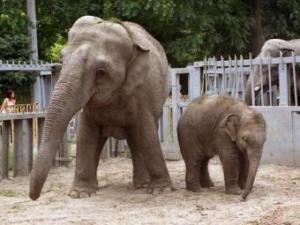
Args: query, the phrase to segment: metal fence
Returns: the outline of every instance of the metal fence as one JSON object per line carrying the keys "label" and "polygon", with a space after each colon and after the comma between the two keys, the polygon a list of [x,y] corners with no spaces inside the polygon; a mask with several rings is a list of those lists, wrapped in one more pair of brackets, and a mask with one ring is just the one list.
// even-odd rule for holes
{"label": "metal fence", "polygon": [[[176,140],[177,135],[176,130],[178,120],[185,108],[191,100],[199,96],[206,95],[227,95],[232,96],[253,106],[298,106],[300,93],[300,57],[293,54],[289,57],[267,58],[259,57],[252,59],[251,55],[246,59],[241,56],[227,59],[228,60],[211,58],[195,62],[191,65],[184,68],[171,68],[172,90],[170,99],[166,101],[160,123],[160,136],[162,142]],[[188,94],[186,98],[182,98],[180,78],[183,75],[188,77],[187,86]]]}
{"label": "metal fence", "polygon": [[201,94],[205,93],[209,95],[213,94],[230,95],[245,101],[250,105],[263,106],[279,105],[283,106],[292,105],[298,105],[298,99],[300,87],[300,80],[297,76],[297,72],[299,75],[300,61],[300,56],[296,56],[293,52],[291,57],[283,57],[273,58],[270,57],[266,58],[258,57],[252,60],[251,56],[247,59],[234,57],[234,59],[230,58],[227,60],[222,59],[218,61],[214,58],[194,63],[194,67],[198,67],[201,71]]}
{"label": "metal fence", "polygon": [[[263,114],[267,123],[267,137],[262,158],[262,163],[271,163],[289,166],[300,166],[300,116],[299,95],[300,86],[299,82],[300,70],[300,56],[292,55],[288,57],[268,58],[251,58],[235,57],[227,60],[211,58],[201,61],[196,62],[191,65],[184,68],[175,68],[171,69],[172,86],[172,92],[170,98],[165,104],[163,110],[163,114],[160,121],[160,127],[159,132],[160,138],[163,143],[168,142],[173,147],[164,149],[164,154],[171,154],[173,159],[180,159],[181,157],[177,141],[177,121],[191,100],[199,96],[206,95],[229,95],[247,103]],[[181,82],[181,77],[187,77],[188,82]],[[187,93],[187,98],[182,98],[182,94]],[[185,83],[188,87],[182,87]]]}

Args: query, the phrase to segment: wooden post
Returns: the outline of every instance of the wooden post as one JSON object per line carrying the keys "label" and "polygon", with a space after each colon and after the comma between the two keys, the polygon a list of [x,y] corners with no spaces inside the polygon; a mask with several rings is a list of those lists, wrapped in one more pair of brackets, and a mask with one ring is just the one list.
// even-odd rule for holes
{"label": "wooden post", "polygon": [[188,66],[189,75],[188,90],[189,99],[192,100],[197,97],[200,96],[200,67]]}
{"label": "wooden post", "polygon": [[0,166],[1,164],[0,171],[0,179],[3,179],[8,178],[8,168],[9,150],[9,132],[11,120],[4,120],[2,126],[2,132],[0,142]]}
{"label": "wooden post", "polygon": [[178,78],[175,70],[171,70],[171,74],[172,90],[172,116],[173,122],[172,120],[173,134],[173,140],[176,144],[177,140],[177,124],[179,116],[179,107],[178,109],[179,95],[180,88],[179,85],[179,76]]}
{"label": "wooden post", "polygon": [[33,138],[32,119],[24,119],[20,120],[14,120],[14,177],[19,176],[25,176],[29,174],[32,166],[33,144]]}
{"label": "wooden post", "polygon": [[162,124],[162,140],[163,142],[167,142],[169,137],[169,130],[170,132],[169,126],[171,122],[170,120],[169,122],[169,117],[170,107],[168,105],[164,105],[163,107]]}
{"label": "wooden post", "polygon": [[102,159],[107,159],[109,158],[110,146],[110,139],[109,137],[103,147],[100,157]]}
{"label": "wooden post", "polygon": [[279,86],[280,100],[279,105],[282,106],[288,106],[289,102],[289,90],[288,79],[287,68],[286,64],[280,63],[279,66]]}
{"label": "wooden post", "polygon": [[45,118],[37,118],[37,126],[38,132],[37,130],[38,136],[38,150],[41,142],[43,129],[45,120]]}
{"label": "wooden post", "polygon": [[69,156],[69,151],[68,136],[68,132],[66,131],[63,136],[59,143],[58,148],[57,156],[56,156],[54,165],[59,166],[68,166],[70,161]]}

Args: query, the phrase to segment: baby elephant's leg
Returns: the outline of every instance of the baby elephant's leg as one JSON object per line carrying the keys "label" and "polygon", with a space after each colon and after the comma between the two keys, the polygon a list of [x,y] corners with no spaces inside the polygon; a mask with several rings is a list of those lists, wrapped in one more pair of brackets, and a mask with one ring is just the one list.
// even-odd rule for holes
{"label": "baby elephant's leg", "polygon": [[246,184],[249,171],[249,162],[246,155],[241,155],[240,158],[240,164],[239,175],[238,182],[239,186],[241,189],[245,189]]}
{"label": "baby elephant's leg", "polygon": [[201,159],[200,166],[200,174],[199,178],[201,187],[207,188],[212,187],[214,186],[213,182],[212,182],[210,177],[209,174],[208,167],[209,159],[210,159],[209,157],[205,157],[202,161]]}
{"label": "baby elephant's leg", "polygon": [[227,194],[241,194],[242,192],[238,185],[239,162],[239,156],[236,154],[228,154],[228,151],[227,154],[224,154],[220,157],[222,162],[224,172],[225,184],[225,189]]}
{"label": "baby elephant's leg", "polygon": [[200,164],[198,160],[194,160],[192,161],[186,161],[186,188],[191,191],[195,192],[199,192],[200,190],[200,183],[199,178]]}

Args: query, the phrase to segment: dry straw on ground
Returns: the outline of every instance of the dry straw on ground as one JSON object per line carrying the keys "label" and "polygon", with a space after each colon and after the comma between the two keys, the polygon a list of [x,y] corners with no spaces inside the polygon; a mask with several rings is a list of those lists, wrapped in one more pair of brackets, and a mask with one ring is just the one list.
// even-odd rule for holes
{"label": "dry straw on ground", "polygon": [[260,167],[253,191],[246,202],[240,202],[238,196],[224,194],[223,175],[219,164],[214,163],[210,165],[211,174],[216,186],[210,189],[204,189],[199,193],[193,193],[185,190],[184,173],[184,161],[178,161],[166,162],[177,191],[155,195],[146,194],[144,190],[133,190],[131,185],[132,165],[129,159],[120,158],[101,161],[98,172],[99,188],[95,196],[85,199],[70,199],[67,194],[73,178],[74,170],[73,165],[68,168],[57,168],[53,169],[46,183],[43,193],[38,201],[31,201],[28,196],[29,181],[27,177],[0,181],[0,224],[28,224],[32,225],[47,224],[56,225],[60,224],[81,225],[90,225],[94,224],[105,225],[125,224],[162,225],[170,224],[179,225],[205,224],[240,225],[300,225],[300,169],[270,165],[264,165]]}

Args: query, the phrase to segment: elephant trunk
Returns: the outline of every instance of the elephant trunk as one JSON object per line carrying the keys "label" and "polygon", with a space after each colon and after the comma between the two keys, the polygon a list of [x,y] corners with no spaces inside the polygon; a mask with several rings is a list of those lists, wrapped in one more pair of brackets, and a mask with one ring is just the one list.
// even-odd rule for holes
{"label": "elephant trunk", "polygon": [[31,172],[30,181],[30,197],[33,201],[40,197],[41,190],[50,170],[57,151],[59,142],[63,136],[68,124],[72,117],[80,108],[82,104],[81,100],[77,91],[80,90],[80,79],[74,79],[73,82],[69,82],[63,81],[66,79],[60,79],[57,83],[54,89],[49,106],[47,115],[45,121],[41,143],[36,161]]}
{"label": "elephant trunk", "polygon": [[255,179],[257,171],[259,166],[261,155],[261,151],[258,151],[257,148],[254,152],[252,148],[252,150],[248,150],[247,153],[249,161],[249,170],[246,184],[244,192],[242,194],[242,200],[245,200],[250,192],[251,192]]}

